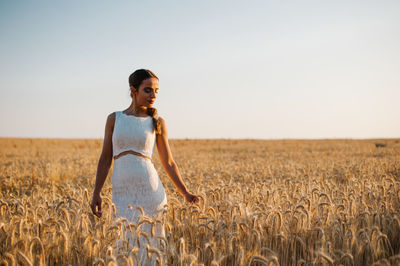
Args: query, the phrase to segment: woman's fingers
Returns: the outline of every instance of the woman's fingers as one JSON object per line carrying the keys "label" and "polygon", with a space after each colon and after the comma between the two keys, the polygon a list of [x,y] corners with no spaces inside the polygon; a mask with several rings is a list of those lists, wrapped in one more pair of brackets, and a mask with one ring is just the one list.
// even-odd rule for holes
{"label": "woman's fingers", "polygon": [[[96,197],[97,198],[93,198],[92,203],[90,204],[93,214],[100,218],[102,213],[101,210],[101,199],[100,199]],[[97,206],[97,211],[96,209]]]}
{"label": "woman's fingers", "polygon": [[190,203],[199,203],[199,199],[196,195],[190,194],[189,194],[186,199],[188,199],[186,200]]}
{"label": "woman's fingers", "polygon": [[198,197],[194,195],[193,202],[195,203],[199,203],[199,198]]}
{"label": "woman's fingers", "polygon": [[97,214],[96,215],[100,218],[102,213],[101,210],[101,202],[98,202],[98,206],[97,204],[98,208],[97,207],[98,211],[96,212]]}

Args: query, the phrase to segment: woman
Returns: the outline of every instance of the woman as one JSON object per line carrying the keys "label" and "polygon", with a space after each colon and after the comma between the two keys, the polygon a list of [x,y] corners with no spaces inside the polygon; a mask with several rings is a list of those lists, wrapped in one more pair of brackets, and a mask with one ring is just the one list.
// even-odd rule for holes
{"label": "woman", "polygon": [[[125,110],[112,113],[107,118],[102,152],[98,164],[96,179],[91,206],[92,211],[96,216],[101,217],[101,200],[100,193],[111,165],[112,158],[114,158],[114,166],[112,178],[112,200],[116,208],[116,217],[123,217],[136,224],[140,213],[135,207],[141,206],[145,216],[155,220],[163,221],[162,216],[166,210],[167,198],[162,184],[151,160],[155,144],[158,150],[160,160],[168,175],[179,191],[189,203],[199,203],[199,198],[188,191],[181,177],[177,166],[173,159],[168,142],[168,135],[165,121],[157,115],[156,109],[152,107],[157,96],[158,88],[158,79],[154,73],[149,70],[139,69],[129,76],[129,82],[132,101],[130,106]],[[151,237],[151,228],[149,223],[142,223],[140,230],[146,232],[151,239],[151,245],[158,247],[159,241],[155,236]],[[156,223],[156,235],[165,236],[163,223]],[[145,244],[140,244],[139,258],[146,260]],[[135,241],[130,233],[125,239],[131,244]]]}

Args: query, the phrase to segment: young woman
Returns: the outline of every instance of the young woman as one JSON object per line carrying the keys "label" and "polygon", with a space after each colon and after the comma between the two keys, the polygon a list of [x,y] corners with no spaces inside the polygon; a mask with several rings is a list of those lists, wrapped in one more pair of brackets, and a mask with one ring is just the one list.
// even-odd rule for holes
{"label": "young woman", "polygon": [[[154,73],[149,70],[139,69],[130,75],[129,82],[132,100],[131,104],[126,110],[114,112],[107,117],[102,153],[99,159],[91,207],[92,211],[96,216],[101,217],[101,200],[100,193],[111,165],[112,160],[114,157],[114,165],[112,177],[112,200],[115,205],[117,218],[123,217],[136,224],[140,214],[136,207],[141,206],[146,216],[156,220],[163,221],[162,216],[166,210],[167,198],[162,184],[151,160],[154,148],[156,144],[161,162],[171,180],[188,203],[199,203],[199,198],[188,191],[181,177],[177,166],[173,159],[168,142],[168,135],[165,122],[162,118],[157,116],[157,110],[152,107],[157,96],[158,88],[158,79]],[[139,229],[147,233],[148,237],[152,236],[150,224],[144,222]],[[163,223],[157,223],[156,235],[165,236]],[[146,259],[144,245],[140,245],[142,260]],[[152,245],[158,245],[159,241],[155,236],[151,240]],[[127,236],[132,245],[133,240],[132,236]]]}

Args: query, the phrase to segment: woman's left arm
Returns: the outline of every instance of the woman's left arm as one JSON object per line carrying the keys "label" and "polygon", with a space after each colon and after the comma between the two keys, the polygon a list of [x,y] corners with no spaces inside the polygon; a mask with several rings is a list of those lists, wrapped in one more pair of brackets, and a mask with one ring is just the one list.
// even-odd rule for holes
{"label": "woman's left arm", "polygon": [[157,148],[161,162],[168,175],[181,194],[183,195],[188,202],[193,203],[199,203],[199,198],[195,195],[190,193],[187,189],[183,181],[179,171],[178,167],[173,158],[170,149],[168,141],[168,134],[165,122],[160,116],[159,120],[161,124],[161,135],[157,134],[156,137],[156,142]]}

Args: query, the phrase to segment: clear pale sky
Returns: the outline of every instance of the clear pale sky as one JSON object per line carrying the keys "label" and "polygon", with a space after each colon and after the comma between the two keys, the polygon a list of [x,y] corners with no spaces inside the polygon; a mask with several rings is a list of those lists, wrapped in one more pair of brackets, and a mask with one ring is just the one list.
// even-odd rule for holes
{"label": "clear pale sky", "polygon": [[113,111],[126,109],[130,103],[128,76],[138,68],[150,68],[159,78],[159,93],[155,105],[159,113],[166,121],[170,138],[245,138],[268,139],[297,138],[379,138],[400,137],[400,1],[152,1],[14,1],[0,0],[0,137],[103,138],[106,116]]}

